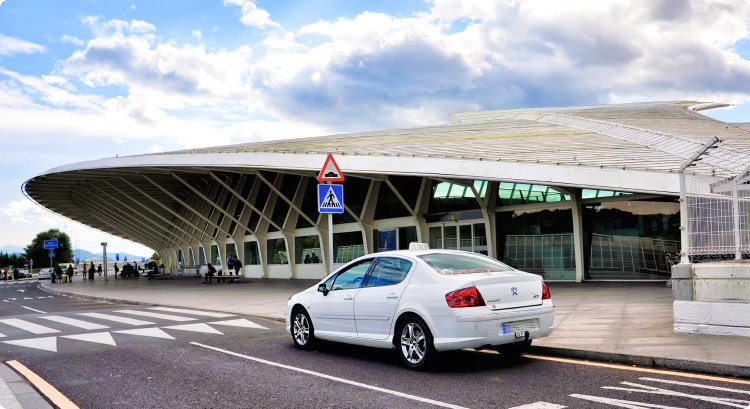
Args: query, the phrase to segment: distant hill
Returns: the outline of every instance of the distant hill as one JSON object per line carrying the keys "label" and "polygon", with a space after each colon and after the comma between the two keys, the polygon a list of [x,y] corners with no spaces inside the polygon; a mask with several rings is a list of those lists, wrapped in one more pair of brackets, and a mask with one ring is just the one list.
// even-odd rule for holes
{"label": "distant hill", "polygon": [[[84,260],[99,261],[103,261],[103,254],[101,253],[96,254],[83,249],[74,250],[74,257],[79,257],[82,263]],[[140,262],[144,256],[134,255],[129,253],[119,252],[120,261],[123,261],[126,256],[128,261],[135,261]],[[107,257],[108,261],[116,261],[116,252],[112,253],[108,251]]]}
{"label": "distant hill", "polygon": [[6,245],[1,247],[0,248],[0,253],[15,254],[21,254],[24,252],[24,248],[20,246],[12,245]]}

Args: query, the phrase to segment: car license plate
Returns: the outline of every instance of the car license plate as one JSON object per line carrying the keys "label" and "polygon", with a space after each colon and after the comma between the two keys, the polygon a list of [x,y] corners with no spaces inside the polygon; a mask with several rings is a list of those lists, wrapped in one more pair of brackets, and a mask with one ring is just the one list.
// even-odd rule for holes
{"label": "car license plate", "polygon": [[515,334],[515,338],[525,338],[526,334],[526,331],[520,331],[513,333]]}

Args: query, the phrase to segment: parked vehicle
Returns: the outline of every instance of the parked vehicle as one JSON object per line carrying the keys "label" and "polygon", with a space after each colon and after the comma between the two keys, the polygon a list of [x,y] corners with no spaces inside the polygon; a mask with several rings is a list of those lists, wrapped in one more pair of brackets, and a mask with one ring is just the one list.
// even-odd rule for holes
{"label": "parked vehicle", "polygon": [[411,369],[422,369],[434,362],[440,352],[470,348],[493,348],[504,354],[517,355],[528,349],[533,339],[549,336],[554,328],[553,304],[549,290],[540,276],[520,271],[484,255],[462,251],[440,250],[405,250],[379,253],[360,257],[337,270],[312,287],[291,297],[286,307],[287,331],[298,348],[312,349],[318,339],[380,348],[397,349],[403,363]]}
{"label": "parked vehicle", "polygon": [[38,277],[39,280],[50,279],[53,272],[53,268],[44,268],[39,270]]}

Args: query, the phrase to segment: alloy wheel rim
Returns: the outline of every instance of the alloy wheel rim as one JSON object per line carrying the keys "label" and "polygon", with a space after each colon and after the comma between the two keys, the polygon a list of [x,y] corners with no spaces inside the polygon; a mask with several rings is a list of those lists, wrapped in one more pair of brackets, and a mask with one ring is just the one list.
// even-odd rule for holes
{"label": "alloy wheel rim", "polygon": [[309,324],[306,316],[300,313],[295,317],[294,324],[294,337],[299,345],[304,345],[308,342],[309,338]]}
{"label": "alloy wheel rim", "polygon": [[401,340],[401,350],[404,358],[411,364],[419,364],[425,357],[427,347],[425,333],[419,325],[415,323],[409,323],[402,329]]}

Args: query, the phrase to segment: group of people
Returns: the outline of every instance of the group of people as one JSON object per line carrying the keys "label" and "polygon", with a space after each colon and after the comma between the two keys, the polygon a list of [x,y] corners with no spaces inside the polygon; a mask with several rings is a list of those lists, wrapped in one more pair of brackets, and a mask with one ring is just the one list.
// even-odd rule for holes
{"label": "group of people", "polygon": [[[72,265],[68,265],[67,269],[65,271],[59,266],[54,267],[52,271],[50,276],[52,283],[62,282],[63,275],[67,276],[67,282],[72,283],[72,278],[74,274],[74,270]],[[93,267],[93,262],[92,265]]]}
{"label": "group of people", "polygon": [[[230,280],[237,280],[240,274],[239,273],[242,266],[242,263],[236,255],[232,254],[233,255],[228,256],[226,262],[228,269],[228,275],[232,277],[232,270],[234,270],[234,274],[236,277]],[[204,284],[211,284],[213,279],[214,275],[223,276],[223,271],[221,268],[217,271],[215,267],[211,263],[207,263],[207,271],[204,278]],[[221,278],[217,277],[217,283],[220,279],[226,281],[226,278]]]}
{"label": "group of people", "polygon": [[12,270],[8,270],[8,268],[1,269],[0,272],[0,280],[6,281],[7,280],[14,280],[19,278],[19,268],[15,266]]}

